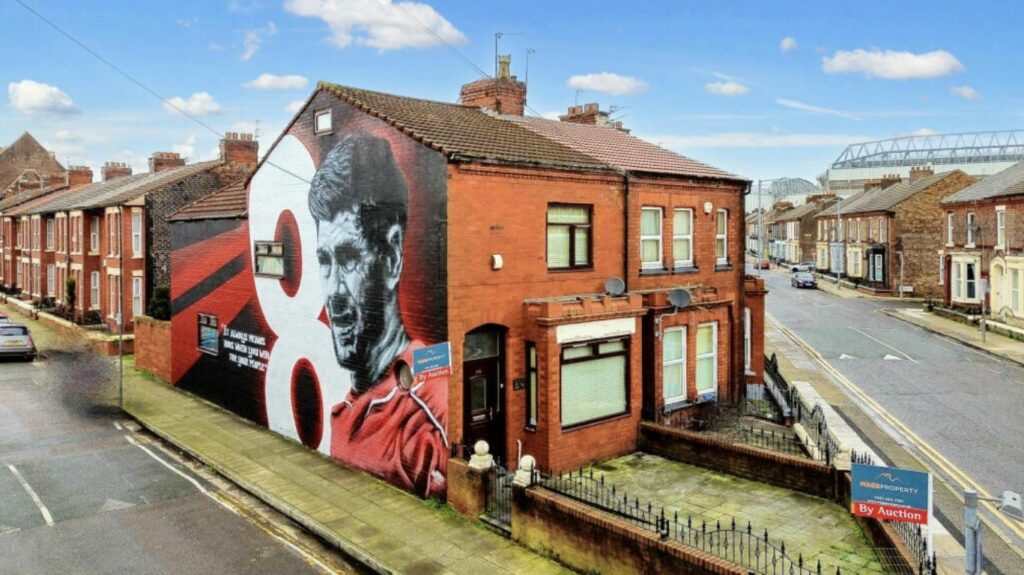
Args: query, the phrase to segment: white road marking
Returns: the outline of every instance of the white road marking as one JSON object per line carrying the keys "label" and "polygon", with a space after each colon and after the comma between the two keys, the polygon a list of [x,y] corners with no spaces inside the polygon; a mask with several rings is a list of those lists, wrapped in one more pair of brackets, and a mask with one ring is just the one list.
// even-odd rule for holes
{"label": "white road marking", "polygon": [[115,422],[114,420],[113,425],[117,430],[123,430],[122,426],[116,421]]}
{"label": "white road marking", "polygon": [[[241,517],[246,517],[239,508],[225,500],[219,494],[208,491],[197,481],[173,466],[144,446],[139,443],[131,436],[125,435],[125,439],[142,450],[162,465],[189,481],[203,494],[231,513]],[[305,549],[282,536],[270,529],[249,520],[249,522],[275,539],[288,548],[302,557],[308,562],[312,563],[325,573],[335,574],[339,572],[322,561]],[[145,497],[141,498],[146,501]]]}
{"label": "white road marking", "polygon": [[914,359],[910,356],[904,352],[866,333],[861,330],[851,326],[850,325],[849,329],[853,330],[870,339],[898,353],[915,364],[919,364],[919,362]]}
{"label": "white road marking", "polygon": [[848,355],[849,354],[841,353],[838,359],[842,360],[853,359],[857,359],[856,357]]}
{"label": "white road marking", "polygon": [[173,466],[155,454],[148,448],[137,442],[133,437],[126,435],[125,439],[132,444],[138,447],[162,465],[176,474],[187,480],[195,486],[197,490],[204,494],[208,494],[207,489],[201,485],[198,481]]}
{"label": "white road marking", "polygon": [[883,360],[890,360],[901,361],[903,358],[890,354],[886,354],[883,358]]}
{"label": "white road marking", "polygon": [[37,507],[44,519],[47,526],[52,526],[54,522],[49,510],[48,510],[34,490],[28,483],[14,465],[8,464],[7,466]]}

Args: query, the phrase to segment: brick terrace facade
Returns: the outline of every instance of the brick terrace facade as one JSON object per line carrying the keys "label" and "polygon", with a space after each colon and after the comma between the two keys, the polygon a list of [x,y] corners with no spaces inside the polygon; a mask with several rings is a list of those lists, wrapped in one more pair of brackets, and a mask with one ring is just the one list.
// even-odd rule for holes
{"label": "brick terrace facade", "polygon": [[[640,419],[662,421],[699,402],[740,400],[746,383],[762,382],[764,283],[745,276],[743,201],[748,182],[694,162],[693,174],[616,167],[557,145],[567,164],[547,166],[499,159],[480,161],[450,151],[446,155],[446,230],[441,247],[447,273],[441,288],[446,295],[445,329],[451,345],[453,373],[448,378],[446,438],[453,444],[467,444],[487,438],[495,454],[513,456],[519,445],[546,469],[566,469],[636,449]],[[252,245],[246,245],[254,223],[242,208],[231,213],[219,202],[209,218],[194,206],[182,211],[173,225],[174,258],[193,263],[175,267],[172,279],[175,382],[186,377],[193,392],[219,395],[213,399],[262,422],[276,406],[249,407],[236,393],[213,392],[213,381],[203,383],[195,366],[227,362],[197,352],[200,315],[218,309],[219,322],[259,324],[253,302]],[[321,88],[288,131],[304,139],[314,132],[315,117],[330,107],[335,117],[350,117],[349,104],[331,95],[337,93],[353,99],[359,114],[373,115],[401,127],[404,137],[420,138],[408,109],[425,105],[436,113],[430,117],[466,116],[467,109],[332,86]],[[624,359],[623,408],[579,421],[569,413],[579,407],[562,402],[569,383],[561,381],[574,357],[606,353]],[[497,337],[498,402],[484,414],[475,408],[472,383],[477,365],[464,354],[480,335]],[[575,229],[567,262],[558,258],[550,225],[571,216]],[[554,145],[537,141],[504,119],[477,120],[470,116],[461,123],[483,122],[535,147]],[[611,127],[576,126],[597,141],[613,133],[629,146],[646,145]],[[669,290],[685,287],[694,302],[677,313],[667,300]],[[559,122],[534,126],[516,122],[533,132],[558,140]],[[213,240],[232,248],[230,253],[195,255]],[[604,293],[608,278],[621,278],[623,293]],[[474,426],[480,415],[493,423],[482,436]],[[290,211],[307,210],[304,190]],[[363,129],[382,130],[367,118],[356,119]],[[375,109],[397,98],[406,107]],[[666,397],[666,374],[672,375],[673,397]],[[403,143],[392,143],[397,155],[408,156]],[[671,339],[673,358],[666,357],[663,341]],[[316,413],[298,403],[292,403],[296,413]],[[457,145],[441,141],[430,144],[435,150]],[[285,269],[303,265],[285,257]],[[693,161],[670,154],[673,162]],[[286,273],[280,286],[293,285]]]}

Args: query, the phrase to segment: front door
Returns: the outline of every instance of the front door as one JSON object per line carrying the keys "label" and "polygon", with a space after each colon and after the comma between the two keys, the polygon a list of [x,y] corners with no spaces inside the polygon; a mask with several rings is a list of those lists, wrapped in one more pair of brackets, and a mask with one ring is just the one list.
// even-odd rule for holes
{"label": "front door", "polygon": [[484,440],[490,445],[490,454],[503,458],[505,451],[505,424],[503,398],[503,354],[504,344],[503,329],[492,327],[485,327],[469,333],[465,337],[463,370],[464,380],[464,430],[465,442],[471,446],[478,440]]}

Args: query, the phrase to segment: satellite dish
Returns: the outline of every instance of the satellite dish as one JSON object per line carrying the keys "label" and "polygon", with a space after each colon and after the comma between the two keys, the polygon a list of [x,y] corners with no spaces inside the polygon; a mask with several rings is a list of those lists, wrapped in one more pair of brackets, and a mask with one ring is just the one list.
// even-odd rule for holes
{"label": "satellite dish", "polygon": [[678,309],[686,308],[691,303],[692,299],[691,295],[686,289],[674,289],[669,291],[668,295],[668,299],[671,304]]}
{"label": "satellite dish", "polygon": [[616,277],[612,277],[605,282],[605,289],[606,293],[612,296],[621,296],[625,291],[625,285],[622,279]]}

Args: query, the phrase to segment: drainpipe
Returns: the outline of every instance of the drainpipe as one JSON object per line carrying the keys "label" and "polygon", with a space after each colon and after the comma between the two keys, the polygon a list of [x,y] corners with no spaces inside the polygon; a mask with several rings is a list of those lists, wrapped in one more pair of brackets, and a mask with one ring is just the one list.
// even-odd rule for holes
{"label": "drainpipe", "polygon": [[123,212],[123,205],[119,205],[118,237],[119,247],[119,265],[120,269],[119,280],[118,309],[118,327],[119,331],[118,348],[119,380],[118,388],[119,392],[119,406],[122,410],[124,406],[123,375],[124,370],[123,361],[123,348],[124,326],[123,312],[124,286],[124,277],[125,273],[123,251],[124,253],[123,231],[124,227]]}
{"label": "drainpipe", "polygon": [[904,253],[901,251],[897,252],[900,259],[900,276],[898,290],[899,288],[899,299],[903,300],[903,296],[904,290],[903,291],[904,280]]}
{"label": "drainpipe", "polygon": [[[629,188],[630,174],[627,170],[622,172],[623,182],[624,201],[623,216],[623,237],[624,241],[623,278],[625,293],[629,293],[629,255],[630,251],[629,247],[630,233],[629,235],[630,193],[630,186]],[[594,257],[593,253],[590,257]]]}

